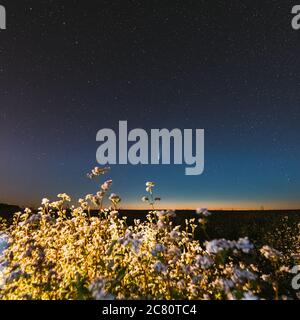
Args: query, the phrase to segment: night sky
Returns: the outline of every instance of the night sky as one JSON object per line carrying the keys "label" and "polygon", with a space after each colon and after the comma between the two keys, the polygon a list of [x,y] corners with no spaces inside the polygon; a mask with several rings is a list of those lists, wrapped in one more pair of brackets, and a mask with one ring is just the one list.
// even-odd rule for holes
{"label": "night sky", "polygon": [[66,192],[75,198],[96,191],[100,182],[87,180],[86,173],[96,164],[96,132],[103,128],[118,128],[118,120],[127,120],[129,129],[138,128],[178,128],[205,129],[205,172],[200,176],[184,176],[185,165],[155,166],[112,165],[108,177],[114,180],[113,190],[123,198],[123,208],[137,208],[142,206],[140,199],[144,194],[144,183],[149,180],[157,183],[157,194],[162,197],[161,207],[182,208],[208,207],[213,209],[266,208],[300,208],[300,126],[300,32],[291,28],[291,10],[296,1],[229,1],[202,0],[168,1],[24,1],[0,0],[7,10],[7,30],[0,32],[0,202],[24,205],[37,205],[42,197],[54,199],[58,192]]}

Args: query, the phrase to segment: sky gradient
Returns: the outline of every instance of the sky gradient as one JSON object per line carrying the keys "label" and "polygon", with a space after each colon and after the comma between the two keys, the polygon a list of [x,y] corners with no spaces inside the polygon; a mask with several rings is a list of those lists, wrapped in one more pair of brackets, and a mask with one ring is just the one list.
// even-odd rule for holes
{"label": "sky gradient", "polygon": [[113,165],[107,177],[114,181],[112,190],[123,198],[122,208],[140,208],[146,180],[155,181],[157,194],[162,197],[161,207],[178,208],[206,207],[216,209],[300,208],[300,126],[300,33],[291,28],[291,8],[295,3],[288,1],[167,1],[163,4],[159,1],[124,1],[120,2],[102,1],[0,1],[7,9],[7,30],[0,32],[0,202],[23,205],[37,205],[42,197],[54,198],[58,193],[65,192],[76,198],[98,190],[100,182],[87,180],[86,173],[96,164],[96,132],[103,128],[117,128],[119,120],[127,120],[129,129],[140,128],[147,130],[154,128],[205,129],[205,172],[200,176],[184,176],[184,165],[135,166]]}

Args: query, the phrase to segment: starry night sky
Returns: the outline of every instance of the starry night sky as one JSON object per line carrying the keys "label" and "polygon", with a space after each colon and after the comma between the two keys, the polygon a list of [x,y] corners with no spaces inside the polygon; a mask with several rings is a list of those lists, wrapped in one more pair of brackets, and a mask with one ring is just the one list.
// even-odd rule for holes
{"label": "starry night sky", "polygon": [[134,208],[141,206],[140,198],[144,193],[144,183],[149,180],[157,183],[157,194],[162,197],[162,207],[191,208],[199,207],[220,208],[300,208],[300,126],[300,32],[291,28],[291,10],[296,1],[222,1],[209,0],[161,1],[32,1],[0,0],[7,10],[7,30],[0,33],[0,202],[28,205],[37,205],[42,197],[54,198],[58,192],[66,192],[75,197],[96,191],[99,183],[89,181],[85,174],[96,165],[96,132],[103,128],[117,128],[119,120],[128,120],[129,129],[138,128],[205,128],[205,170],[202,176],[184,176],[184,166],[113,166],[109,177],[114,180],[113,190],[123,198],[123,207]]}

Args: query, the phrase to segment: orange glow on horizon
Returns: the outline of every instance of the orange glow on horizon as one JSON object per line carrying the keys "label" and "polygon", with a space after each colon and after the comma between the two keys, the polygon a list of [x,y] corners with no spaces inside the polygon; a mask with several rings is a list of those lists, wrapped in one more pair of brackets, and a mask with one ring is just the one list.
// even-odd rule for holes
{"label": "orange glow on horizon", "polygon": [[[200,201],[198,202],[185,203],[175,202],[162,202],[159,204],[155,205],[155,209],[160,210],[164,209],[183,210],[195,210],[198,208],[207,208],[210,210],[224,210],[228,211],[235,210],[243,210],[247,211],[256,210],[296,210],[300,209],[300,203],[276,202],[268,202],[261,204],[258,202],[230,202],[206,201]],[[125,210],[150,210],[151,208],[144,203],[128,203],[124,204],[119,207]]]}
{"label": "orange glow on horizon", "polygon": [[[165,209],[180,210],[195,210],[198,208],[206,208],[210,210],[222,210],[226,211],[239,210],[270,210],[300,210],[300,202],[298,201],[290,202],[282,200],[274,201],[239,201],[229,200],[225,201],[217,200],[182,201],[178,200],[172,201],[162,201],[156,204],[154,209],[161,210]],[[130,202],[124,201],[120,203],[119,208],[123,210],[151,210],[151,207],[142,201],[138,202]],[[38,208],[41,204],[39,202],[33,201],[13,201],[13,199],[2,199],[5,201],[0,201],[1,202],[19,206],[24,207]],[[78,205],[75,201],[71,204]]]}

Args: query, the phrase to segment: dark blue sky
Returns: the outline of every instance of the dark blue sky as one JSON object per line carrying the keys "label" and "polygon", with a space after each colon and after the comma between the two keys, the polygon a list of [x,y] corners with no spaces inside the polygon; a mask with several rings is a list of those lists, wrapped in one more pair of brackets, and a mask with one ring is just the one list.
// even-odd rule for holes
{"label": "dark blue sky", "polygon": [[300,208],[300,147],[300,89],[300,33],[291,29],[291,9],[294,3],[290,1],[168,1],[163,4],[159,1],[124,1],[120,3],[108,1],[7,1],[1,0],[1,4],[6,5],[9,29],[0,33],[0,202],[36,205],[43,196],[54,198],[57,193],[64,191],[75,197],[98,190],[98,183],[87,180],[85,175],[96,163],[96,132],[103,128],[117,128],[119,120],[127,120],[129,128],[205,128],[205,170],[203,175],[190,177],[184,175],[184,166],[113,166],[109,175],[114,181],[113,190],[121,195],[124,207],[137,207],[144,192],[144,182],[150,180],[157,182],[157,192],[163,199],[162,206],[172,207],[249,208]]}

